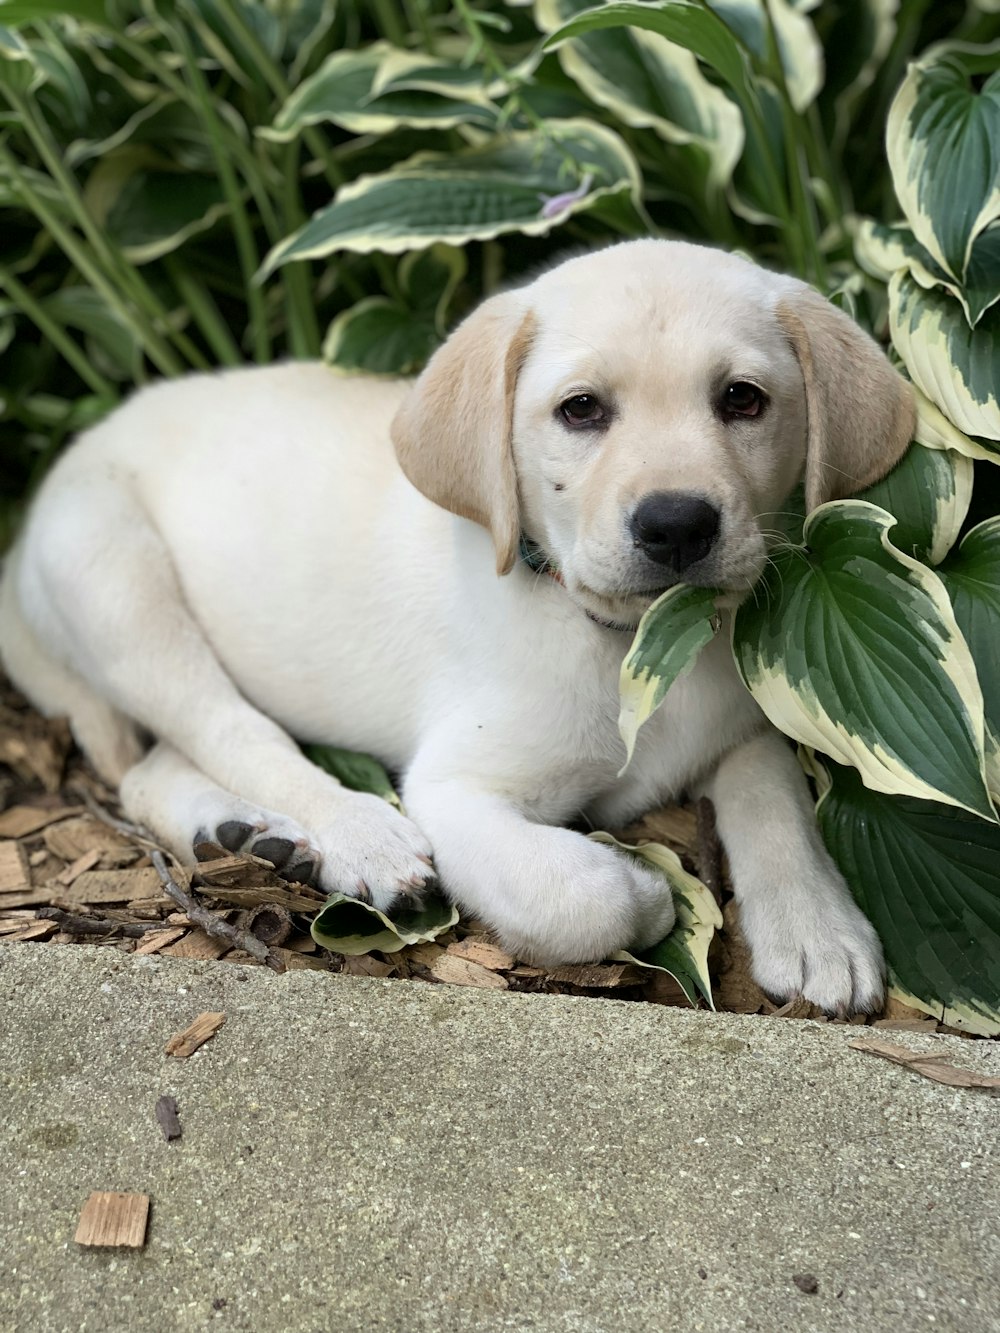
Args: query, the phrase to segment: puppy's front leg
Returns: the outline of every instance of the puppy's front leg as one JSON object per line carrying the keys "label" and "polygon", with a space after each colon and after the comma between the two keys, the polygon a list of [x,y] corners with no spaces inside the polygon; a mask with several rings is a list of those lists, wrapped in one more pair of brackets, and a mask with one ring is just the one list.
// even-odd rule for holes
{"label": "puppy's front leg", "polygon": [[431,842],[442,885],[449,898],[493,928],[506,948],[524,960],[550,964],[599,960],[624,947],[647,948],[668,933],[675,917],[671,895],[662,878],[623,854],[569,830],[530,821],[508,800],[461,779],[437,777],[417,763],[406,779],[403,794],[407,810]]}
{"label": "puppy's front leg", "polygon": [[786,741],[770,729],[728,753],[704,788],[715,804],[719,832],[727,851],[742,926],[752,951],[754,977],[767,992],[787,1000],[799,995],[827,1010],[837,1012],[870,1011],[879,1007],[884,993],[882,951],[873,928],[855,904],[844,881],[822,843],[806,779]]}

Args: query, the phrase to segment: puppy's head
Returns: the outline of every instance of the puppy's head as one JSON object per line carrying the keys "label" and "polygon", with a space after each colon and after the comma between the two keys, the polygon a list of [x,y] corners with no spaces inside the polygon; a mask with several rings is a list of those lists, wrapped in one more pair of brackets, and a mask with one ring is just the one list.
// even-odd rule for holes
{"label": "puppy's head", "polygon": [[658,593],[680,581],[745,593],[760,575],[766,559],[766,515],[774,515],[803,476],[808,508],[860,491],[891,469],[913,436],[914,412],[909,388],[866,334],[806,285],[718,251],[678,242],[640,240],[568,261],[526,287],[485,301],[434,356],[396,417],[392,432],[401,464],[412,482],[433,501],[490,529],[501,574],[512,568],[522,530],[557,562],[569,593],[596,619],[632,627]]}

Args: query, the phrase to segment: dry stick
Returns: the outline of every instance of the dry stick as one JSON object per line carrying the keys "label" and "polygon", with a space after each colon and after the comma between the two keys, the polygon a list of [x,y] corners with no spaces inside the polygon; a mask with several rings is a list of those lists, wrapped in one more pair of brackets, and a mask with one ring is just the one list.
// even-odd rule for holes
{"label": "dry stick", "polygon": [[716,826],[714,806],[709,798],[703,797],[698,800],[696,807],[698,852],[697,857],[698,875],[717,901],[721,905],[723,881],[722,864],[722,849]]}
{"label": "dry stick", "polygon": [[161,880],[165,892],[186,914],[191,922],[199,926],[210,936],[233,947],[242,949],[258,961],[264,963],[280,974],[286,970],[285,964],[276,953],[249,931],[235,927],[202,907],[173,880],[162,852],[152,849],[150,858]]}
{"label": "dry stick", "polygon": [[162,929],[162,922],[143,924],[125,922],[105,917],[78,915],[56,907],[41,907],[35,912],[36,919],[50,920],[54,922],[63,930],[79,934],[108,935],[120,935],[132,938],[140,938],[149,931]]}

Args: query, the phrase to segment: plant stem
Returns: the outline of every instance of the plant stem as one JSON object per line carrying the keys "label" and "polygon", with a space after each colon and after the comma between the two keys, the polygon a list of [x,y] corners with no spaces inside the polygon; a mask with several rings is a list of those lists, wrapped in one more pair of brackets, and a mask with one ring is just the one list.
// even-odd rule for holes
{"label": "plant stem", "polygon": [[231,162],[226,153],[219,127],[219,118],[206,80],[198,64],[186,33],[180,24],[170,29],[175,47],[184,59],[186,73],[196,99],[230,211],[231,223],[247,299],[254,356],[258,363],[265,364],[270,360],[271,348],[263,290],[253,282],[260,261],[242,194]]}
{"label": "plant stem", "polygon": [[45,200],[36,192],[5,145],[0,142],[0,162],[6,167],[27,205],[85,279],[119,315],[136,336],[149,358],[161,373],[168,376],[178,376],[184,369],[171,348],[161,338],[149,322],[136,311],[88,252],[86,247],[56,215]]}
{"label": "plant stem", "polygon": [[0,286],[6,290],[11,298],[73,369],[84,383],[96,394],[116,399],[118,395],[113,385],[94,368],[82,350],[68,335],[65,329],[56,322],[23,284],[4,267],[0,265]]}
{"label": "plant stem", "polygon": [[242,365],[244,359],[236,342],[205,285],[195,279],[183,264],[174,256],[167,256],[164,262],[171,281],[219,363],[228,366]]}
{"label": "plant stem", "polygon": [[393,0],[370,0],[375,19],[383,35],[395,46],[402,47],[406,44],[406,30]]}
{"label": "plant stem", "polygon": [[52,177],[60,187],[82,233],[111,276],[116,276],[123,289],[131,298],[153,337],[161,341],[164,348],[169,347],[160,332],[161,327],[173,338],[181,352],[193,366],[204,368],[206,363],[198,350],[182,332],[170,328],[167,312],[134,265],[129,263],[92,218],[75,179],[65,166],[58,146],[53,139],[47,124],[33,98],[8,94],[9,99],[22,116],[23,126]]}
{"label": "plant stem", "polygon": [[[319,356],[321,343],[318,323],[311,293],[310,272],[308,262],[288,265],[282,277],[287,299],[290,344],[293,355],[298,358],[307,359]],[[305,220],[299,190],[299,147],[292,141],[284,150],[284,168],[283,209],[286,227],[291,231],[297,229]]]}

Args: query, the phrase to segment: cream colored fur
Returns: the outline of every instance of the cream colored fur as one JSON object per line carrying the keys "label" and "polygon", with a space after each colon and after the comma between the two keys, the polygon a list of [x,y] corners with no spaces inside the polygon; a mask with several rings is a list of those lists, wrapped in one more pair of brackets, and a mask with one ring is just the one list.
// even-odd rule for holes
{"label": "cream colored fur", "polygon": [[[696,492],[721,510],[720,538],[689,578],[745,596],[767,558],[763,528],[805,471],[812,502],[858,489],[888,469],[907,445],[913,421],[908,391],[867,337],[803,286],[733,257],[687,244],[635,241],[563,264],[523,289],[488,300],[448,341],[416,384],[340,378],[321,365],[295,364],[198,376],[145,389],[66,452],[41,488],[0,589],[0,646],[11,677],[45,713],[67,713],[80,742],[107,779],[120,784],[126,809],[188,859],[193,840],[232,820],[287,839],[318,867],[318,883],[390,905],[424,882],[431,853],[444,890],[522,956],[547,962],[594,959],[662,937],[674,913],[661,880],[618,853],[559,826],[578,817],[612,827],[687,789],[713,798],[760,983],[781,998],[801,993],[830,1010],[874,1006],[883,992],[879,945],[820,843],[805,781],[787,744],[769,728],[737,677],[724,635],[709,646],[640,735],[635,758],[622,779],[616,683],[632,625],[668,579],[629,539],[628,514],[642,496],[659,490]],[[371,751],[401,773],[406,819],[376,798],[345,791],[301,756],[291,737]],[[723,421],[716,404],[726,383],[750,378],[771,400],[759,421]],[[560,401],[586,391],[614,405],[606,431],[569,431],[557,413]],[[558,560],[566,585],[533,573],[514,557],[522,529]],[[143,757],[140,733],[157,742]]]}

